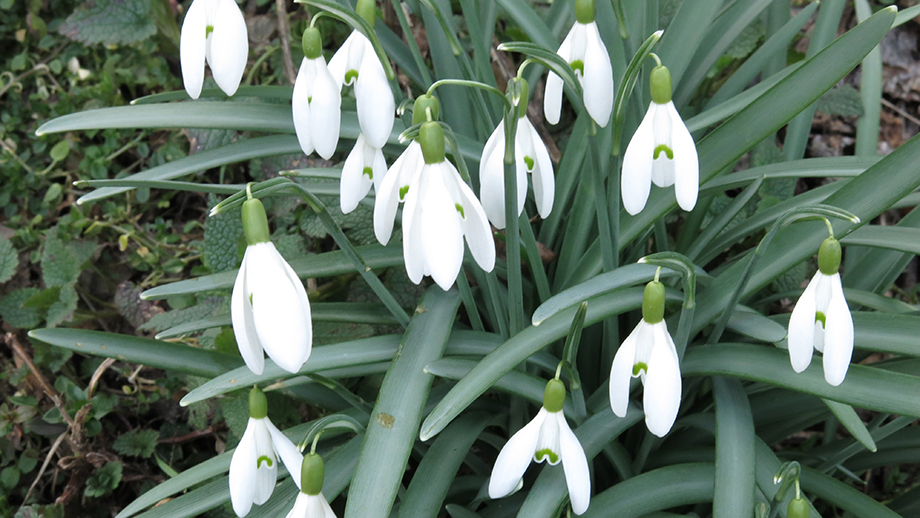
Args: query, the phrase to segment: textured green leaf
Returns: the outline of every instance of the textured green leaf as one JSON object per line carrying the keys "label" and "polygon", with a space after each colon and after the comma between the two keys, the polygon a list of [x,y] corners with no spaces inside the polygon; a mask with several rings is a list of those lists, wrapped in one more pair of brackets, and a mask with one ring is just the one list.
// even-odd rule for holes
{"label": "textured green leaf", "polygon": [[10,242],[4,237],[0,235],[0,283],[8,281],[15,273],[18,266],[18,254]]}
{"label": "textured green leaf", "polygon": [[0,316],[2,316],[4,322],[15,328],[28,329],[35,327],[41,322],[41,318],[37,309],[23,307],[23,304],[32,297],[40,293],[41,290],[34,288],[25,288],[12,292],[8,295],[0,299]]}
{"label": "textured green leaf", "polygon": [[41,258],[41,264],[43,279],[46,286],[51,287],[75,283],[80,275],[80,265],[71,249],[60,239],[50,233],[44,246]]}
{"label": "textured green leaf", "polygon": [[102,43],[111,45],[132,43],[143,40],[155,34],[157,29],[153,18],[148,15],[151,0],[92,0],[89,5],[75,10],[59,28],[61,34],[88,45]]}
{"label": "textured green leaf", "polygon": [[[242,222],[239,213],[234,212],[221,213],[207,218],[205,222],[204,240],[205,244],[203,255],[205,264],[215,273],[226,271],[236,268],[239,262],[239,244],[243,234]],[[212,196],[209,201],[209,205],[213,206],[217,202],[216,197]]]}
{"label": "textured green leaf", "polygon": [[66,284],[60,288],[59,297],[48,309],[46,317],[46,325],[49,327],[55,327],[66,321],[70,321],[77,306],[79,299],[74,284]]}
{"label": "textured green leaf", "polygon": [[87,480],[84,491],[84,495],[88,497],[99,497],[108,494],[120,484],[122,477],[123,466],[121,462],[115,461],[113,462],[108,462],[100,468],[94,471],[94,475]]}
{"label": "textured green leaf", "polygon": [[159,431],[153,430],[135,429],[119,436],[115,441],[112,446],[115,450],[123,455],[149,458],[153,453],[159,437]]}
{"label": "textured green leaf", "polygon": [[833,88],[823,95],[816,103],[816,110],[825,114],[835,116],[861,116],[864,111],[862,100],[859,92],[851,85],[845,85]]}

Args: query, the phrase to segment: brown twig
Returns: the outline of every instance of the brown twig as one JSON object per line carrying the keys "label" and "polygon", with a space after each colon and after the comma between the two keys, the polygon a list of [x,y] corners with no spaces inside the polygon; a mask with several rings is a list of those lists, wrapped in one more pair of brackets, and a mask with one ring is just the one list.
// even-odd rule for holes
{"label": "brown twig", "polygon": [[13,333],[6,333],[5,340],[14,352],[28,367],[43,389],[61,413],[62,417],[72,429],[75,424],[73,420],[68,414],[61,398],[57,392],[44,378],[29,356],[21,346]]}
{"label": "brown twig", "polygon": [[280,38],[283,57],[283,66],[285,75],[290,85],[293,85],[296,77],[292,57],[290,41],[290,30],[287,17],[286,0],[276,0],[276,11],[278,24],[279,40]]}
{"label": "brown twig", "polygon": [[67,432],[60,434],[53,444],[40,469],[35,479],[31,485],[23,501],[27,502],[32,492],[46,470],[54,454],[67,435]]}

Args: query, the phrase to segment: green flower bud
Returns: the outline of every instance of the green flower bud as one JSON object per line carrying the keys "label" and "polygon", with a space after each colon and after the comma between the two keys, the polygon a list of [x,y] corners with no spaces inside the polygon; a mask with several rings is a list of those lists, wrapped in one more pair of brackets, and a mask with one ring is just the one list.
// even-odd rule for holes
{"label": "green flower bud", "polygon": [[655,324],[662,321],[665,308],[665,288],[663,284],[656,281],[649,282],[644,291],[642,310],[643,318],[648,324]]}
{"label": "green flower bud", "polygon": [[359,15],[368,22],[372,29],[375,26],[376,16],[376,9],[375,0],[358,0],[356,10]]}
{"label": "green flower bud", "polygon": [[792,499],[790,502],[787,509],[787,518],[809,518],[810,514],[810,508],[807,500],[801,497]]}
{"label": "green flower bud", "polygon": [[250,392],[249,401],[249,405],[250,417],[257,419],[262,419],[267,417],[267,399],[264,393],[258,387],[254,387]]}
{"label": "green flower bud", "polygon": [[255,197],[244,202],[242,206],[242,222],[245,236],[249,245],[266,242],[270,242],[270,234],[267,220],[267,216],[262,202]]}
{"label": "green flower bud", "polygon": [[424,94],[415,99],[413,110],[413,125],[422,123],[428,121],[428,110],[430,109],[432,120],[437,121],[439,117],[439,111],[440,107],[438,99],[432,95]]}
{"label": "green flower bud", "polygon": [[671,101],[672,95],[672,91],[671,76],[667,68],[663,66],[656,66],[652,71],[650,75],[650,86],[652,101],[658,104],[666,104]]}
{"label": "green flower bud", "polygon": [[322,55],[322,36],[318,29],[311,27],[304,31],[302,42],[303,53],[307,59],[316,59]]}
{"label": "green flower bud", "polygon": [[561,380],[555,378],[548,381],[545,389],[543,403],[544,408],[550,412],[557,412],[561,411],[564,405],[566,394],[566,390],[564,384]]}
{"label": "green flower bud", "polygon": [[595,19],[595,0],[575,0],[575,7],[576,19],[578,23],[585,24],[592,23]]}
{"label": "green flower bud", "polygon": [[838,273],[841,260],[842,250],[839,241],[832,237],[828,237],[821,245],[818,254],[818,263],[820,271],[826,275],[832,275]]}
{"label": "green flower bud", "polygon": [[439,123],[431,121],[425,123],[421,126],[418,141],[421,146],[426,164],[436,164],[445,161],[445,145],[443,131]]}
{"label": "green flower bud", "polygon": [[320,455],[313,453],[307,453],[304,457],[302,462],[301,481],[301,491],[308,495],[318,495],[322,490],[324,479],[324,463]]}
{"label": "green flower bud", "polygon": [[521,94],[519,103],[518,108],[518,117],[522,118],[526,116],[527,108],[529,101],[529,86],[528,82],[524,79],[520,77],[519,81],[521,85]]}

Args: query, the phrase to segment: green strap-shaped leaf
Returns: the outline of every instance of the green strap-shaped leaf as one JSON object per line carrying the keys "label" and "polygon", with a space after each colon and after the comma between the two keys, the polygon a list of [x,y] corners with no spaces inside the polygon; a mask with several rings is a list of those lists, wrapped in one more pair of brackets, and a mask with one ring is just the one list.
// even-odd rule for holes
{"label": "green strap-shaped leaf", "polygon": [[920,229],[915,228],[872,225],[865,225],[840,240],[843,245],[853,245],[882,248],[916,254],[920,254]]}
{"label": "green strap-shaped leaf", "polygon": [[[292,100],[293,88],[289,86],[281,86],[267,85],[251,86],[241,85],[234,95],[235,99],[250,97],[255,97],[265,99]],[[165,92],[144,96],[133,100],[130,104],[135,105],[152,104],[173,101],[192,101],[185,90],[176,90],[178,91]],[[214,98],[226,100],[231,98],[219,88],[203,88],[198,99],[207,99]]]}
{"label": "green strap-shaped leaf", "polygon": [[619,483],[592,498],[589,508],[582,518],[638,518],[657,511],[684,505],[709,502],[713,500],[714,477],[714,465],[710,463],[678,464],[661,468],[642,474]]}
{"label": "green strap-shaped leaf", "polygon": [[716,441],[715,474],[713,508],[713,518],[730,518],[752,516],[754,512],[755,485],[754,480],[754,424],[750,404],[742,384],[736,379],[716,376],[712,378],[715,407]]}
{"label": "green strap-shaped leaf", "polygon": [[344,517],[365,518],[388,517],[415,441],[422,410],[434,377],[424,372],[424,366],[441,357],[460,303],[460,298],[456,291],[444,292],[436,285],[426,292],[408,326],[392,365],[382,383],[367,431],[355,474],[351,484]]}

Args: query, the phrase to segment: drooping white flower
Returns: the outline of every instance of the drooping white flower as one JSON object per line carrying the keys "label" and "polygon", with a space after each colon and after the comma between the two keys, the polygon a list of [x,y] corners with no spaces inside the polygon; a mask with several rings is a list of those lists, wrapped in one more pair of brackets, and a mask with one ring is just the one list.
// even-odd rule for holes
{"label": "drooping white flower", "polygon": [[639,376],[644,386],[643,405],[649,431],[659,437],[665,436],[670,430],[676,418],[680,404],[682,383],[677,352],[663,317],[665,292],[662,283],[654,281],[647,285],[643,305],[643,318],[618,349],[612,365],[609,384],[609,396],[612,410],[618,417],[626,417],[629,400],[630,379]]}
{"label": "drooping white flower", "polygon": [[266,502],[271,495],[276,484],[278,467],[277,462],[280,458],[291,474],[296,484],[300,486],[301,470],[298,469],[301,456],[296,447],[282,432],[275,427],[267,417],[267,402],[264,394],[257,387],[250,394],[250,418],[245,431],[232,457],[229,472],[229,486],[231,501],[234,511],[240,517],[246,516],[250,510],[253,503],[260,505]]}
{"label": "drooping white flower", "polygon": [[300,491],[295,500],[294,506],[285,518],[336,518],[336,516],[322,493],[315,495],[309,495]]}
{"label": "drooping white flower", "polygon": [[324,464],[322,458],[313,451],[303,456],[301,467],[301,490],[298,494],[293,507],[285,518],[337,518],[321,491],[324,483]]}
{"label": "drooping white flower", "polygon": [[339,86],[354,84],[358,118],[361,131],[370,145],[379,149],[385,145],[393,128],[395,117],[395,101],[387,79],[386,73],[370,40],[359,31],[355,30],[346,40],[329,62],[329,70]]}
{"label": "drooping white flower", "polygon": [[[444,134],[437,122],[428,122],[422,126],[419,138],[424,166],[416,167],[414,176],[403,186],[399,181],[401,171],[391,171],[386,175],[379,191],[375,208],[375,231],[382,244],[387,243],[392,226],[391,214],[395,215],[396,200],[405,200],[402,222],[404,258],[409,279],[418,284],[425,275],[430,275],[445,292],[453,285],[461,267],[464,251],[463,242],[464,236],[474,258],[482,269],[491,272],[495,262],[495,249],[490,227],[485,212],[472,191],[462,180],[456,168],[444,158]],[[412,171],[408,165],[403,165],[405,171]]]}
{"label": "drooping white flower", "polygon": [[413,140],[387,171],[376,194],[375,200],[374,221],[375,235],[381,244],[386,245],[391,236],[399,203],[404,202],[411,183],[415,182],[421,169],[425,164],[421,147],[418,141]]}
{"label": "drooping white flower", "polygon": [[845,378],[852,355],[854,344],[854,324],[843,292],[839,271],[841,252],[840,243],[831,236],[821,245],[818,256],[819,268],[793,309],[788,328],[788,346],[792,367],[797,372],[803,372],[811,363],[814,348],[823,353],[823,365],[826,382],[834,386],[840,385]]}
{"label": "drooping white flower", "polygon": [[[585,106],[590,116],[599,126],[604,127],[608,124],[611,115],[614,97],[613,73],[608,52],[600,36],[595,19],[594,0],[581,0],[576,2],[576,21],[556,53],[572,67],[582,86]],[[548,72],[544,95],[544,113],[548,123],[557,124],[560,119],[564,82],[562,78],[553,72]]]}
{"label": "drooping white flower", "polygon": [[[555,185],[552,162],[545,145],[526,115],[527,94],[522,97],[522,103],[515,134],[515,163],[517,186],[518,216],[522,212],[526,198],[527,188],[527,173],[532,173],[534,195],[538,212],[543,219],[552,211]],[[505,127],[503,119],[486,142],[480,162],[480,195],[483,207],[491,222],[498,229],[505,228],[504,160],[505,144]]]}
{"label": "drooping white flower", "polygon": [[189,96],[196,100],[199,96],[203,85],[205,61],[210,67],[215,81],[226,94],[231,96],[236,92],[248,59],[248,33],[245,21],[242,13],[234,0],[194,0],[184,19],[180,36],[180,60],[184,86]]}
{"label": "drooping white flower", "polygon": [[264,208],[258,199],[250,199],[243,204],[243,222],[246,235],[249,242],[231,294],[231,319],[237,343],[246,365],[256,374],[261,374],[264,367],[263,349],[276,364],[286,371],[294,373],[298,372],[310,355],[312,347],[312,328],[310,304],[303,285],[294,271],[282,257],[270,240]]}
{"label": "drooping white flower", "polygon": [[375,191],[379,192],[383,179],[387,172],[386,162],[381,149],[375,148],[368,143],[363,134],[359,134],[356,144],[346,159],[343,166],[340,187],[340,201],[342,213],[351,213],[370,190],[371,185],[375,186]]}
{"label": "drooping white flower", "polygon": [[651,73],[652,100],[646,114],[629,143],[624,156],[621,179],[621,188],[624,208],[632,215],[638,214],[644,207],[648,198],[652,182],[661,187],[675,186],[675,193],[679,206],[686,211],[692,211],[697,200],[699,188],[699,158],[693,138],[677,111],[671,99],[671,84],[670,75],[666,67],[658,66]]}
{"label": "drooping white flower", "polygon": [[489,496],[494,499],[509,495],[519,486],[523,475],[532,460],[539,463],[547,459],[551,466],[562,462],[572,508],[577,515],[583,514],[589,506],[591,490],[590,474],[586,456],[580,442],[570,428],[562,411],[565,395],[565,388],[561,381],[554,379],[547,384],[543,406],[533,420],[512,436],[500,452],[493,468],[489,484]]}
{"label": "drooping white flower", "polygon": [[319,31],[313,27],[304,31],[303,46],[305,55],[295,81],[292,100],[293,120],[299,143],[305,154],[311,154],[314,150],[325,159],[329,159],[335,151],[339,136],[341,113],[341,88],[329,71],[322,55],[322,40]]}

